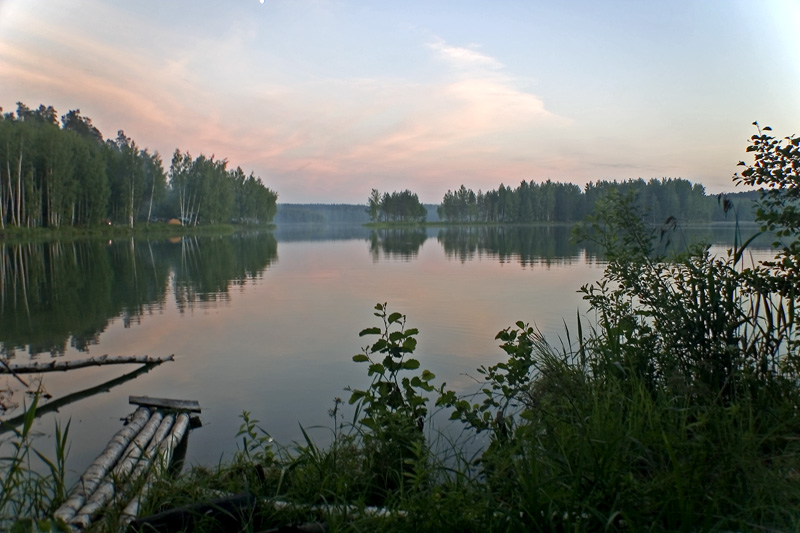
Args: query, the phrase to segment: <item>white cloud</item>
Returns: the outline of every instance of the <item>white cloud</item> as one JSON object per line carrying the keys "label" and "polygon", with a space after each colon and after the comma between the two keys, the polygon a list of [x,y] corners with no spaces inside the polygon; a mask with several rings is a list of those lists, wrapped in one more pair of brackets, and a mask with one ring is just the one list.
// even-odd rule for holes
{"label": "white cloud", "polygon": [[503,64],[497,60],[491,57],[481,53],[472,48],[457,47],[449,45],[440,39],[436,39],[426,45],[435,52],[438,57],[446,62],[451,66],[458,68],[475,68],[497,70],[504,68]]}

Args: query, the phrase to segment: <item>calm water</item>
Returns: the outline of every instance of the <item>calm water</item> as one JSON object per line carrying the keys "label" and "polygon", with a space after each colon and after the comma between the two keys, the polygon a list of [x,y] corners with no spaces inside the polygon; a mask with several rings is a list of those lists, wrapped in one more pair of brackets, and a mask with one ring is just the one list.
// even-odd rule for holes
{"label": "calm water", "polygon": [[[120,426],[120,419],[134,410],[127,402],[130,394],[199,400],[203,427],[192,431],[187,460],[211,465],[236,450],[235,436],[245,409],[278,441],[288,444],[301,437],[299,425],[331,427],[327,413],[335,397],[349,398],[344,386],[366,387],[366,368],[350,361],[364,343],[357,332],[378,323],[372,314],[375,303],[388,302],[390,311],[406,313],[409,327],[419,328],[417,358],[451,388],[464,392],[475,390],[475,368],[502,360],[495,334],[519,319],[537,325],[554,345],[564,337],[565,323],[574,334],[577,314],[588,319],[578,288],[600,277],[603,265],[594,249],[569,244],[569,227],[429,229],[425,231],[371,231],[363,228],[284,226],[273,232],[240,234],[230,237],[196,237],[159,241],[101,241],[1,246],[0,346],[15,361],[83,358],[100,355],[175,355],[175,360],[135,376],[136,365],[97,367],[43,375],[41,384],[54,401],[100,385],[101,391],[38,418],[39,448],[49,453],[55,420],[71,421],[72,446],[68,466],[75,474],[83,470]],[[25,392],[11,378],[1,377],[0,386],[14,403],[22,404]],[[0,414],[4,420],[19,414],[18,408]],[[327,438],[325,429],[315,429],[318,439]]]}

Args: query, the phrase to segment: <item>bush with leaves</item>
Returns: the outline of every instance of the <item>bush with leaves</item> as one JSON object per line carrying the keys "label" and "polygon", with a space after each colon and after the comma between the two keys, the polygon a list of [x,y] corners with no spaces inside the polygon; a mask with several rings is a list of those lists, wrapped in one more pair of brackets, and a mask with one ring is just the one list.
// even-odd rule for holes
{"label": "bush with leaves", "polygon": [[356,405],[360,424],[367,429],[361,437],[379,493],[378,500],[401,488],[407,475],[413,475],[414,465],[428,455],[423,430],[428,411],[426,394],[435,390],[430,382],[436,377],[428,370],[410,376],[404,374],[419,369],[420,362],[412,356],[417,344],[415,336],[419,331],[415,328],[406,328],[406,317],[399,312],[387,313],[386,304],[376,304],[374,315],[382,321],[382,326],[368,328],[361,331],[360,336],[377,336],[375,342],[363,348],[362,352],[352,358],[356,363],[369,363],[368,373],[373,379],[367,390],[353,390],[349,402]]}
{"label": "bush with leaves", "polygon": [[[597,320],[584,337],[579,319],[579,343],[554,350],[533,328],[521,322],[497,335],[509,360],[479,371],[485,379],[479,404],[443,390],[438,403],[454,407],[453,416],[478,431],[490,430],[493,442],[481,457],[482,476],[496,512],[512,527],[599,530],[751,529],[756,526],[792,530],[800,524],[800,492],[795,483],[799,469],[800,404],[797,325],[800,211],[798,207],[798,141],[793,137],[778,142],[761,131],[751,139],[757,162],[735,179],[751,185],[772,184],[762,195],[759,222],[782,237],[775,260],[746,265],[745,257],[751,239],[742,239],[737,225],[734,246],[726,253],[713,255],[707,245],[683,243],[674,217],[658,228],[649,227],[634,195],[611,194],[596,206],[596,213],[577,229],[577,236],[600,243],[607,251],[607,265],[600,281],[581,289]],[[720,199],[727,211],[732,205]]]}

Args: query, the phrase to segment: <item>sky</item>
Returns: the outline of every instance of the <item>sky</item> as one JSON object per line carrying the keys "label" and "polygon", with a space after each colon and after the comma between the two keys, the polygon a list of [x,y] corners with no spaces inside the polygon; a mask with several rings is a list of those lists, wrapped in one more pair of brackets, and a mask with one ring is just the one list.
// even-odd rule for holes
{"label": "sky", "polygon": [[384,193],[411,189],[424,203],[440,203],[445,192],[464,185],[476,191],[547,179],[583,185],[590,181],[680,177],[704,185],[711,194],[735,189],[731,181],[758,121],[781,137],[800,133],[800,3],[796,0],[674,0],[657,2],[633,0],[493,1],[213,0],[0,0],[0,107],[13,112],[19,100],[28,106],[51,105],[62,115],[77,108],[109,139],[121,129],[141,147],[160,152],[167,166],[176,148],[193,156],[212,155],[257,176],[286,203],[365,203],[373,187]]}

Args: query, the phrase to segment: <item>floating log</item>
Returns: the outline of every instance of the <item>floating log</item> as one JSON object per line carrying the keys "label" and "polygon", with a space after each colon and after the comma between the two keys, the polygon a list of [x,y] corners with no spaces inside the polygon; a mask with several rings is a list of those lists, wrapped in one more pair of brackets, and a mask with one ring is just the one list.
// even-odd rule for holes
{"label": "floating log", "polygon": [[144,355],[140,356],[116,356],[112,357],[106,354],[102,356],[88,358],[69,361],[57,360],[45,362],[38,361],[29,363],[23,363],[0,365],[0,374],[16,374],[39,373],[57,371],[65,371],[84,367],[117,364],[141,364],[152,365],[174,360],[174,355],[156,357]]}
{"label": "floating log", "polygon": [[139,408],[134,414],[130,422],[119,431],[108,444],[104,450],[87,469],[80,479],[78,484],[69,497],[53,516],[68,523],[85,503],[87,498],[95,491],[111,468],[120,458],[132,439],[143,427],[150,417],[150,411],[146,408]]}
{"label": "floating log", "polygon": [[177,418],[168,437],[163,440],[159,445],[156,457],[154,458],[155,462],[138,494],[133,498],[123,510],[121,519],[123,524],[127,524],[134,520],[138,515],[141,504],[147,496],[151,487],[169,465],[171,463],[173,452],[184,437],[190,423],[189,415],[185,413],[180,413]]}
{"label": "floating log", "polygon": [[161,445],[167,437],[174,426],[175,420],[175,416],[171,414],[167,414],[163,419],[147,448],[140,458],[131,474],[131,479],[135,480],[139,478],[150,469],[151,464],[157,456]]}
{"label": "floating log", "polygon": [[[66,501],[54,514],[55,519],[65,524],[74,532],[91,527],[93,521],[111,505],[118,509],[128,503],[120,515],[126,524],[135,518],[139,511],[140,502],[145,498],[150,487],[164,472],[171,462],[175,448],[182,442],[191,425],[189,413],[184,410],[175,414],[175,408],[163,409],[139,406],[126,426],[118,432],[106,448],[81,477],[79,482]],[[187,405],[199,412],[199,404],[193,401],[154,399],[156,404]]]}
{"label": "floating log", "polygon": [[90,525],[92,516],[98,514],[114,496],[116,492],[116,484],[124,482],[128,477],[144,450],[163,420],[163,414],[159,412],[154,412],[147,423],[126,449],[121,460],[93,493],[85,504],[70,522],[84,529]]}

